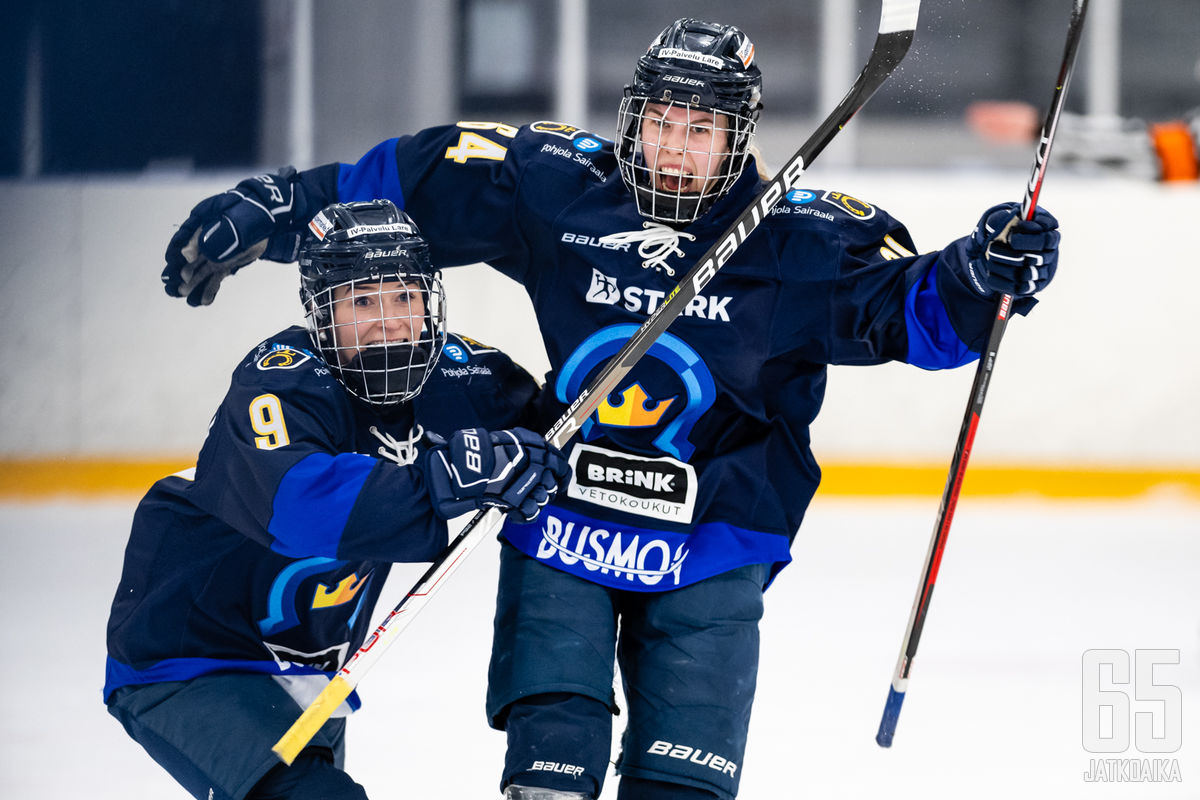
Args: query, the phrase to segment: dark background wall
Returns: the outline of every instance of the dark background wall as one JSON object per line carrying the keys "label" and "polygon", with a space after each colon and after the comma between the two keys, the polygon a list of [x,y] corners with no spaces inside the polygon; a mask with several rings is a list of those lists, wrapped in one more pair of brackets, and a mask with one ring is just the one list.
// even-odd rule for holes
{"label": "dark background wall", "polygon": [[[109,0],[57,0],[13,7],[0,34],[0,63],[6,91],[0,93],[0,176],[138,172],[142,170],[239,168],[284,161],[286,148],[278,144],[285,117],[290,0]],[[516,121],[548,114],[554,103],[557,0],[353,0],[314,0],[316,158],[370,145],[384,136],[455,116],[495,116]],[[1047,101],[1070,5],[1066,0],[926,0],[916,42],[909,57],[862,115],[876,121],[959,123],[966,104],[977,99],[1022,99],[1039,105]],[[766,110],[774,118],[816,115],[820,3],[707,0],[592,0],[588,6],[588,112],[599,131],[606,131],[635,58],[655,34],[675,16],[690,15],[738,24],[753,37],[766,78]],[[1155,120],[1175,117],[1200,104],[1200,17],[1195,0],[1125,0],[1121,11],[1120,113]],[[860,0],[857,45],[864,53],[874,36],[878,1]],[[1090,76],[1081,67],[1069,106],[1080,111]]]}

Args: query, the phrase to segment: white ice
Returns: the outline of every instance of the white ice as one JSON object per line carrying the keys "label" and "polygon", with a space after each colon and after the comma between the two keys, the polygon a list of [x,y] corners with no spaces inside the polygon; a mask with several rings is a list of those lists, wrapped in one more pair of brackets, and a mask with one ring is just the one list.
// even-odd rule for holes
{"label": "white ice", "polygon": [[[1200,798],[1200,505],[1169,497],[1126,502],[977,501],[965,497],[958,509],[892,749],[877,748],[874,738],[936,512],[936,499],[905,501],[817,499],[793,550],[795,560],[767,594],[762,665],[741,794],[747,800],[794,798],[1081,798]],[[0,797],[140,800],[187,796],[124,733],[101,704],[105,624],[134,502],[0,504],[0,519],[9,606],[2,625],[8,654],[1,667],[6,704],[0,741]],[[491,541],[481,546],[360,685],[366,706],[350,721],[348,768],[375,799],[419,797],[494,800],[504,736],[486,727],[482,710],[497,548]],[[1155,682],[1179,687],[1183,700],[1183,745],[1175,753],[1090,754],[1082,747],[1083,652],[1098,648],[1179,650],[1182,664],[1156,668]],[[1176,759],[1180,783],[1093,783],[1083,780],[1092,758]],[[389,609],[423,570],[413,565],[397,570],[378,612]],[[1163,722],[1163,704],[1133,698],[1129,710]],[[616,781],[610,776],[603,798],[615,798]]]}

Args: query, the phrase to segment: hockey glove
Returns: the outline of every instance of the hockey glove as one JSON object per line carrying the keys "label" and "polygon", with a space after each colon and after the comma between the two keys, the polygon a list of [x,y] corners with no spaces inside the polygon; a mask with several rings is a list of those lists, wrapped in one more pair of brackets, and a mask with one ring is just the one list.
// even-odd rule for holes
{"label": "hockey glove", "polygon": [[1047,211],[1038,207],[1032,220],[1019,220],[1020,204],[1007,203],[994,206],[984,213],[966,248],[968,284],[984,298],[1005,293],[1019,298],[1030,296],[1044,289],[1054,277],[1057,265],[1060,236],[1057,219]]}
{"label": "hockey glove", "polygon": [[165,255],[166,266],[161,275],[167,295],[185,297],[190,306],[208,305],[212,302],[221,281],[242,267],[260,258],[284,262],[295,261],[302,233],[285,230],[293,221],[296,170],[287,166],[278,174],[265,174],[242,181],[234,189],[206,199],[197,204],[169,242]]}
{"label": "hockey glove", "polygon": [[487,507],[496,507],[506,511],[509,519],[519,523],[533,521],[570,476],[570,468],[562,452],[531,431],[519,428],[490,433],[481,428],[456,431],[448,440],[429,434],[434,446],[425,453],[423,465],[435,511],[446,519]]}

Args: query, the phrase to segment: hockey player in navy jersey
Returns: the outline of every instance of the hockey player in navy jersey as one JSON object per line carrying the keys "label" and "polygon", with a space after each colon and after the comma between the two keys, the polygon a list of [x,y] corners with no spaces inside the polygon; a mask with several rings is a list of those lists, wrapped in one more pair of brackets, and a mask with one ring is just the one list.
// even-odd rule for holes
{"label": "hockey player in navy jersey", "polygon": [[[1016,203],[987,209],[972,234],[920,255],[907,230],[883,209],[842,191],[814,189],[789,192],[599,408],[569,449],[574,478],[534,526],[505,525],[487,708],[489,720],[509,737],[501,784],[509,800],[581,800],[599,796],[609,761],[615,661],[620,667],[627,716],[618,760],[619,800],[732,799],[738,790],[756,677],[763,589],[789,561],[789,547],[820,480],[808,433],[822,403],[827,365],[905,362],[927,369],[953,368],[975,360],[986,339],[998,293],[1013,294],[1017,311],[1025,314],[1056,271],[1057,221],[1044,210],[1006,230],[1017,214]],[[761,78],[751,41],[735,27],[684,19],[667,27],[640,59],[621,103],[615,141],[561,122],[541,121],[520,127],[488,122],[462,122],[384,141],[357,161],[257,177],[198,205],[167,248],[166,291],[196,304],[210,303],[221,280],[256,257],[289,261],[304,210],[331,200],[389,196],[420,221],[439,265],[485,262],[523,284],[532,300],[552,368],[540,402],[540,425],[548,428],[764,187],[751,147],[760,108]]]}
{"label": "hockey player in navy jersey", "polygon": [[[345,708],[324,726],[291,767],[280,765],[270,748],[364,640],[391,563],[430,561],[448,544],[446,520],[486,505],[501,507],[517,524],[534,520],[568,473],[565,456],[525,428],[538,387],[530,376],[500,352],[443,330],[443,290],[418,229],[390,200],[329,206],[312,221],[313,238],[299,252],[301,283],[308,328],[291,327],[261,342],[238,364],[194,469],[155,482],[137,510],[109,622],[105,702],[130,735],[196,798],[364,798],[362,788],[342,770]],[[455,361],[471,370],[438,367],[443,352]]]}

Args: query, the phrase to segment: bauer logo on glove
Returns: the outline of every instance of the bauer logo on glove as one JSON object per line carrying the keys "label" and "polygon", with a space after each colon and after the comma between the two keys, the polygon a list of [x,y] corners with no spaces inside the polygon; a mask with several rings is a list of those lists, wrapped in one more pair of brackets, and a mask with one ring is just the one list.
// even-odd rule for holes
{"label": "bauer logo on glove", "polygon": [[570,476],[570,467],[562,452],[531,431],[520,428],[495,432],[476,428],[454,432],[448,440],[434,434],[428,436],[433,445],[422,462],[430,493],[437,513],[447,519],[488,507],[495,507],[506,511],[509,519],[518,522],[532,522],[554,497]]}

